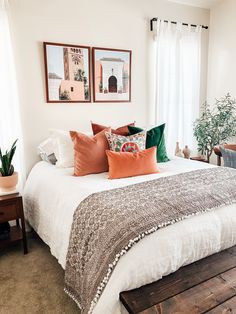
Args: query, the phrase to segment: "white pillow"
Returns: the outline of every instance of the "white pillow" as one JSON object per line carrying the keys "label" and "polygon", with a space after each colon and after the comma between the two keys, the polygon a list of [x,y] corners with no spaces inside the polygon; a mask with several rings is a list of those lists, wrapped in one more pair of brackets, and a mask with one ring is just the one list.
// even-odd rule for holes
{"label": "white pillow", "polygon": [[[62,130],[56,129],[50,129],[49,132],[50,132],[50,136],[53,141],[53,151],[57,160],[56,165],[59,169],[60,168],[74,167],[74,145],[70,135],[70,133],[71,132]],[[89,135],[87,136],[92,136],[91,132],[84,132],[84,134]]]}
{"label": "white pillow", "polygon": [[37,146],[37,151],[42,160],[43,160],[50,163],[55,165],[56,161],[56,158],[54,153],[54,149],[53,140],[50,138],[49,138],[40,143],[38,147]]}
{"label": "white pillow", "polygon": [[52,138],[53,142],[53,149],[57,160],[56,165],[57,167],[62,168],[73,167],[74,165],[74,154],[73,143],[71,139],[69,131],[58,130],[56,129],[51,129],[50,132],[50,137]]}

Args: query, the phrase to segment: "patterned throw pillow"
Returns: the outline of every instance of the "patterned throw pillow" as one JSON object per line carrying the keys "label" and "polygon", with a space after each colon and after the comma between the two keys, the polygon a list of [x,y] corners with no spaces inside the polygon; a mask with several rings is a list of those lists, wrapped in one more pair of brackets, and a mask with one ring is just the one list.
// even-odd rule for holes
{"label": "patterned throw pillow", "polygon": [[147,132],[143,131],[134,135],[126,136],[119,135],[112,133],[105,132],[109,144],[110,150],[117,152],[132,152],[132,153],[141,151],[145,149],[146,141],[146,133]]}
{"label": "patterned throw pillow", "polygon": [[225,148],[221,146],[220,149],[224,162],[224,165],[225,167],[236,168],[236,151],[231,150],[229,149],[225,149]]}

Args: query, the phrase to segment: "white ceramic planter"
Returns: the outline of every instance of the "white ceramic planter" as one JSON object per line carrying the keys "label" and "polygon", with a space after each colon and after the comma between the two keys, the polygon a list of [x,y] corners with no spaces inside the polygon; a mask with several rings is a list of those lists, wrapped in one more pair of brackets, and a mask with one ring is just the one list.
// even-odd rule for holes
{"label": "white ceramic planter", "polygon": [[0,191],[5,192],[10,192],[15,190],[18,182],[18,173],[16,172],[14,172],[13,175],[4,177],[0,176]]}

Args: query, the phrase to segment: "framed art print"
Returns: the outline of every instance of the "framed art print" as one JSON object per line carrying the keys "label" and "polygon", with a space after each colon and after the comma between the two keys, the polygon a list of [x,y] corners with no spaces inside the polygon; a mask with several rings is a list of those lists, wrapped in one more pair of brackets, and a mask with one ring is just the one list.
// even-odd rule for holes
{"label": "framed art print", "polygon": [[90,67],[90,48],[85,46],[70,45],[44,42],[44,56],[45,62],[46,84],[46,90],[47,102],[91,102],[91,90]]}
{"label": "framed art print", "polygon": [[126,50],[103,48],[94,47],[92,51],[93,59],[93,88],[94,102],[131,102],[131,50]]}

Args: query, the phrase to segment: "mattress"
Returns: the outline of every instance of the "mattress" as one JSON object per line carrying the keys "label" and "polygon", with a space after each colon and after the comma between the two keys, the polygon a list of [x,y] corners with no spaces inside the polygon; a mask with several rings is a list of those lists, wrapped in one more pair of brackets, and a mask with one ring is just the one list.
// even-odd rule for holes
{"label": "mattress", "polygon": [[[183,266],[236,244],[236,204],[222,207],[210,212],[193,217],[161,229],[145,238],[130,249],[126,255],[122,256],[111,276],[109,281],[93,311],[94,314],[127,313],[119,299],[119,292],[139,287],[157,280]],[[43,161],[36,164],[32,170],[26,182],[24,193],[24,202],[26,219],[39,235],[45,243],[49,245],[52,254],[56,257],[63,268],[65,268],[67,249],[68,249],[71,226],[74,212],[82,200],[93,193],[155,179],[165,176],[169,176],[198,169],[202,169],[215,166],[180,158],[175,158],[168,162],[159,164],[160,173],[123,179],[109,180],[107,173],[89,175],[82,177],[73,177],[73,168],[60,169]]]}

